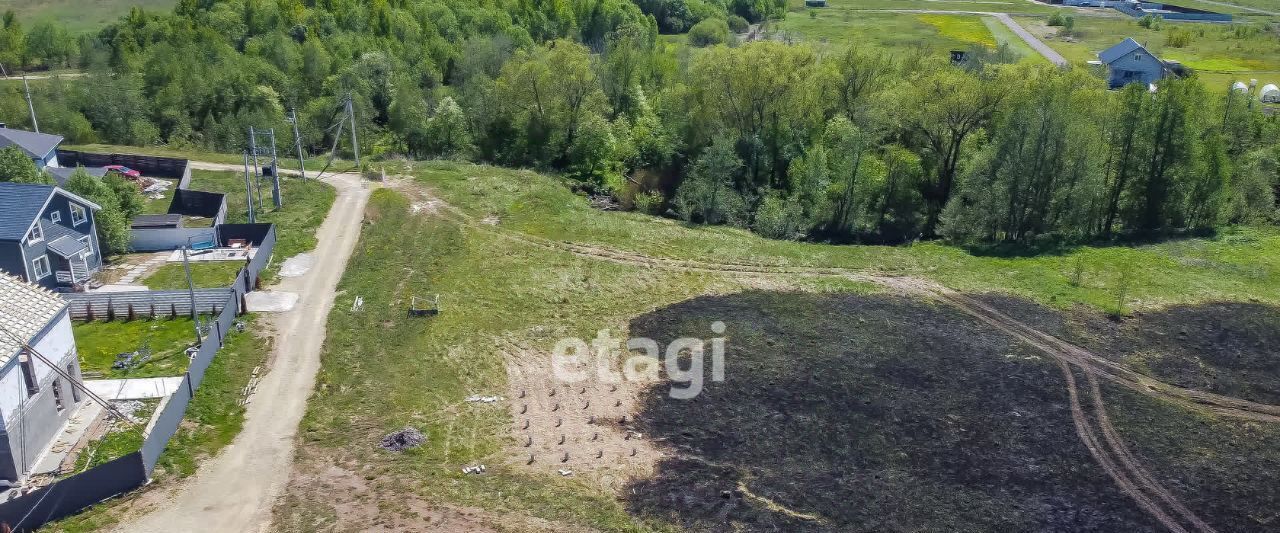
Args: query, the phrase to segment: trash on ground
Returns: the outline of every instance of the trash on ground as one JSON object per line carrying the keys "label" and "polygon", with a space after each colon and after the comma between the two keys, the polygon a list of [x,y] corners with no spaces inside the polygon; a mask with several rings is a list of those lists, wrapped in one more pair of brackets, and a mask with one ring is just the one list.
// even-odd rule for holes
{"label": "trash on ground", "polygon": [[426,441],[426,436],[416,428],[406,427],[406,428],[393,432],[385,436],[381,441],[380,446],[384,449],[397,452],[412,448],[416,448]]}

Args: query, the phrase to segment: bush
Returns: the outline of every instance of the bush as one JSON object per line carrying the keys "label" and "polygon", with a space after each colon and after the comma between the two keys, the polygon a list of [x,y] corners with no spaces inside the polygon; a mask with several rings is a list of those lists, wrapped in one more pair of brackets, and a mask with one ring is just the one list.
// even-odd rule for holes
{"label": "bush", "polygon": [[727,22],[721,19],[711,18],[702,21],[694,25],[690,30],[688,35],[689,43],[694,46],[702,47],[728,43],[731,36]]}
{"label": "bush", "polygon": [[657,214],[661,208],[664,200],[663,196],[660,192],[654,191],[637,193],[633,199],[633,206],[635,211],[650,214]]}
{"label": "bush", "polygon": [[749,22],[743,17],[736,15],[732,15],[728,17],[727,23],[731,31],[735,33],[746,33],[749,29]]}
{"label": "bush", "polygon": [[1065,18],[1061,12],[1054,12],[1049,18],[1047,24],[1048,26],[1059,27],[1065,25]]}
{"label": "bush", "polygon": [[797,199],[786,198],[779,192],[772,192],[764,198],[755,214],[755,218],[752,228],[757,233],[766,237],[777,239],[796,239],[802,235],[803,214],[800,203]]}
{"label": "bush", "polygon": [[1170,32],[1166,38],[1166,45],[1175,48],[1183,48],[1189,45],[1193,39],[1193,33],[1189,30],[1179,28],[1175,28]]}

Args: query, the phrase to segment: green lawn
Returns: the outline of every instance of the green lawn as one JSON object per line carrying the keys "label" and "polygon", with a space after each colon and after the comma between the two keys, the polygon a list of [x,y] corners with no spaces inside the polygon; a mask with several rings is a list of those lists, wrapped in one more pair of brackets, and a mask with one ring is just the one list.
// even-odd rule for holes
{"label": "green lawn", "polygon": [[[73,325],[82,371],[88,376],[99,376],[103,379],[174,376],[184,373],[189,362],[184,350],[194,344],[194,328],[190,318],[184,316],[178,318],[140,319],[129,321],[125,320],[78,322]],[[149,361],[131,370],[119,370],[111,368],[118,354],[140,350],[145,344],[153,352]]]}
{"label": "green lawn", "polygon": [[0,0],[0,11],[13,10],[23,24],[29,25],[38,20],[52,20],[65,25],[72,33],[91,33],[127,14],[131,8],[137,6],[147,10],[168,12],[177,4],[176,0]]}
{"label": "green lawn", "polygon": [[[196,288],[219,288],[228,287],[235,282],[238,272],[245,267],[245,263],[240,261],[209,261],[190,263],[192,285]],[[188,289],[189,285],[183,263],[170,262],[163,265],[150,275],[137,281],[152,290],[167,290]]]}
{"label": "green lawn", "polygon": [[774,34],[783,34],[802,40],[842,46],[867,43],[890,49],[906,50],[916,48],[928,48],[939,54],[951,49],[963,49],[973,45],[995,46],[996,40],[977,15],[930,15],[864,12],[834,8],[811,10],[814,16],[804,13],[790,13],[785,20],[772,25]]}
{"label": "green lawn", "polygon": [[[1047,14],[1059,9],[1048,5],[1035,2],[1012,0],[828,0],[828,7],[819,9],[819,11],[864,10],[915,10],[993,12]],[[792,12],[787,18],[799,16],[796,12],[807,10],[803,0],[788,0],[788,9]]]}

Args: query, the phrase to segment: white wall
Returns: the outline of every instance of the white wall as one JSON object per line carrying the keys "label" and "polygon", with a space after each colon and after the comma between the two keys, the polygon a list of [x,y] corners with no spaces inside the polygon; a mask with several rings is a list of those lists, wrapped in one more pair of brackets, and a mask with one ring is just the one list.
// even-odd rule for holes
{"label": "white wall", "polygon": [[[69,313],[64,312],[49,330],[33,344],[34,348],[52,362],[56,363],[63,360],[70,354],[75,353],[75,342]],[[20,367],[20,363],[15,363],[7,366],[8,370],[0,378],[0,415],[6,421],[12,420],[15,411],[28,396],[26,385]],[[33,364],[36,370],[37,383],[43,385],[53,378],[53,369],[38,358],[33,358]]]}

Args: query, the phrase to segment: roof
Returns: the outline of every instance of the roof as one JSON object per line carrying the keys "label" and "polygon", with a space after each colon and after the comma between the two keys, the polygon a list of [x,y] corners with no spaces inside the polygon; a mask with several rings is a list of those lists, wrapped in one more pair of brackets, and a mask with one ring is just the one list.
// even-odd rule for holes
{"label": "roof", "polygon": [[90,176],[102,178],[106,173],[106,167],[47,167],[45,170],[52,175],[59,186],[65,186],[74,171],[78,168],[83,168]]}
{"label": "roof", "polygon": [[19,350],[22,344],[9,334],[22,338],[22,342],[30,343],[69,303],[50,291],[8,275],[0,274],[0,366],[6,364]]}
{"label": "roof", "polygon": [[1098,54],[1100,60],[1105,63],[1109,64],[1135,51],[1139,50],[1146,51],[1143,46],[1131,38],[1127,38],[1118,44]]}
{"label": "roof", "polygon": [[24,237],[36,219],[40,216],[52,195],[57,192],[97,210],[101,207],[94,203],[58,187],[47,185],[0,182],[0,240],[18,240]]}
{"label": "roof", "polygon": [[48,249],[59,256],[68,259],[77,256],[82,252],[89,248],[86,244],[73,237],[63,235],[51,241],[46,245]]}
{"label": "roof", "polygon": [[30,158],[43,158],[56,148],[63,140],[62,136],[45,134],[9,128],[0,128],[0,148],[10,146],[16,146],[25,152]]}

